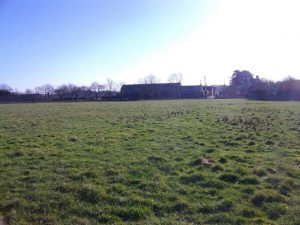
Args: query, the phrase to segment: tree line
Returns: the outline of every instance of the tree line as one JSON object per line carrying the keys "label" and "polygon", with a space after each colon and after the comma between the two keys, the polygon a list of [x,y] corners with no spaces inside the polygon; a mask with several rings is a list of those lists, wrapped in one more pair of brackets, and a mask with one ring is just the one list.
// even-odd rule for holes
{"label": "tree line", "polygon": [[122,82],[117,83],[110,79],[107,79],[107,84],[99,84],[97,81],[93,82],[88,86],[79,86],[72,84],[65,84],[61,85],[56,88],[50,84],[46,84],[38,86],[33,89],[26,89],[24,93],[21,93],[12,89],[12,88],[5,84],[0,84],[0,102],[13,102],[17,101],[24,102],[28,101],[29,102],[55,101],[87,101],[108,100],[112,100],[118,97],[118,90],[122,86]]}
{"label": "tree line", "polygon": [[[93,82],[88,86],[79,86],[72,84],[64,84],[55,88],[54,85],[46,84],[36,87],[32,90],[27,88],[24,93],[20,93],[14,90],[6,84],[0,84],[0,102],[31,102],[54,101],[88,101],[111,100],[118,100],[121,98],[120,91],[123,82],[115,82],[108,78],[106,84],[99,84],[97,81]],[[229,85],[224,85],[222,89],[222,98],[242,98],[258,100],[300,100],[300,81],[292,77],[288,77],[282,80],[277,82],[261,78],[259,76],[255,76],[250,72],[246,70],[235,70],[231,77]],[[156,76],[151,74],[137,80],[137,83],[142,84],[160,83],[160,79]],[[183,78],[182,73],[172,73],[167,80],[170,83],[181,83]]]}
{"label": "tree line", "polygon": [[227,97],[232,98],[244,98],[258,100],[279,100],[284,101],[291,100],[295,100],[300,101],[300,81],[290,76],[289,76],[282,80],[277,82],[265,79],[261,79],[259,76],[255,76],[247,70],[240,71],[236,69],[231,77],[230,84],[225,90]]}

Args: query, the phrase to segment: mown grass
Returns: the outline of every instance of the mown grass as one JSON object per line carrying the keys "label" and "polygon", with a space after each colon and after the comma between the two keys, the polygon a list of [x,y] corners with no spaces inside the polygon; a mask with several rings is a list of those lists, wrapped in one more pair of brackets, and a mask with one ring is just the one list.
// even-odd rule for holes
{"label": "mown grass", "polygon": [[80,225],[95,224],[285,224],[300,225],[300,104],[293,102],[261,102],[237,100],[181,100],[179,101],[156,101],[97,103],[64,103],[0,105],[0,211],[9,225],[45,224],[76,224]]}

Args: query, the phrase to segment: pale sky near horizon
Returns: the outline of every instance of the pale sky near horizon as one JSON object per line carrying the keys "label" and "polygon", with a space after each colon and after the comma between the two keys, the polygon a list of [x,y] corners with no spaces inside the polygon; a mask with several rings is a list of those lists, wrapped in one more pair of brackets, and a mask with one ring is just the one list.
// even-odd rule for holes
{"label": "pale sky near horizon", "polygon": [[248,70],[255,75],[272,80],[280,80],[289,75],[300,80],[300,28],[300,1],[296,0],[84,0],[0,0],[0,83],[5,83],[20,91],[47,83],[57,86],[64,83],[73,83],[77,85],[89,85],[93,80],[104,84],[107,78],[128,83],[134,83],[148,74],[155,74],[163,83],[171,73],[182,72],[184,84],[199,84],[205,75],[208,84],[220,84],[227,83],[234,70]]}

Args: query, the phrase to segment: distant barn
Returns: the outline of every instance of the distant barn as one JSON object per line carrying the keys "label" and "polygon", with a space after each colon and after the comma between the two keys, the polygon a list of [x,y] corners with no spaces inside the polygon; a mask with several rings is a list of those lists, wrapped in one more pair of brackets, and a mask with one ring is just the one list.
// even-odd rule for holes
{"label": "distant barn", "polygon": [[211,98],[215,98],[216,91],[216,87],[212,86],[192,85],[194,86],[183,86],[179,83],[155,83],[151,84],[143,84],[123,85],[121,89],[121,95],[122,99],[126,100],[157,99],[192,99]]}
{"label": "distant barn", "polygon": [[123,99],[131,100],[148,99],[179,99],[180,97],[180,90],[181,84],[179,83],[155,83],[151,84],[139,84],[127,85],[123,85],[121,89],[121,95]]}

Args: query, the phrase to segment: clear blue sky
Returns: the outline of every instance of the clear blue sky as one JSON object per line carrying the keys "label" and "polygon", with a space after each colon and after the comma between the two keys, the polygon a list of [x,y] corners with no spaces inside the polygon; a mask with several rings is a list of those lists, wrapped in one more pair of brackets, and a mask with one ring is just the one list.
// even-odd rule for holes
{"label": "clear blue sky", "polygon": [[57,86],[64,83],[73,83],[77,85],[89,85],[93,80],[104,84],[107,78],[132,84],[147,74],[156,74],[163,82],[172,72],[182,72],[184,84],[198,84],[205,75],[209,84],[220,84],[227,83],[234,69],[246,69],[256,75],[277,81],[288,75],[300,78],[299,54],[300,50],[300,32],[299,27],[300,15],[298,11],[300,4],[298,0],[112,0],[0,0],[0,83],[4,83],[21,91],[47,83]]}
{"label": "clear blue sky", "polygon": [[70,82],[79,85],[87,85],[93,81],[105,82],[107,77],[127,80],[120,74],[137,60],[146,55],[154,49],[160,48],[170,41],[178,39],[193,31],[214,6],[214,1],[187,0],[50,0],[0,0],[0,83],[5,83],[17,89],[22,90],[46,83],[57,85]]}

